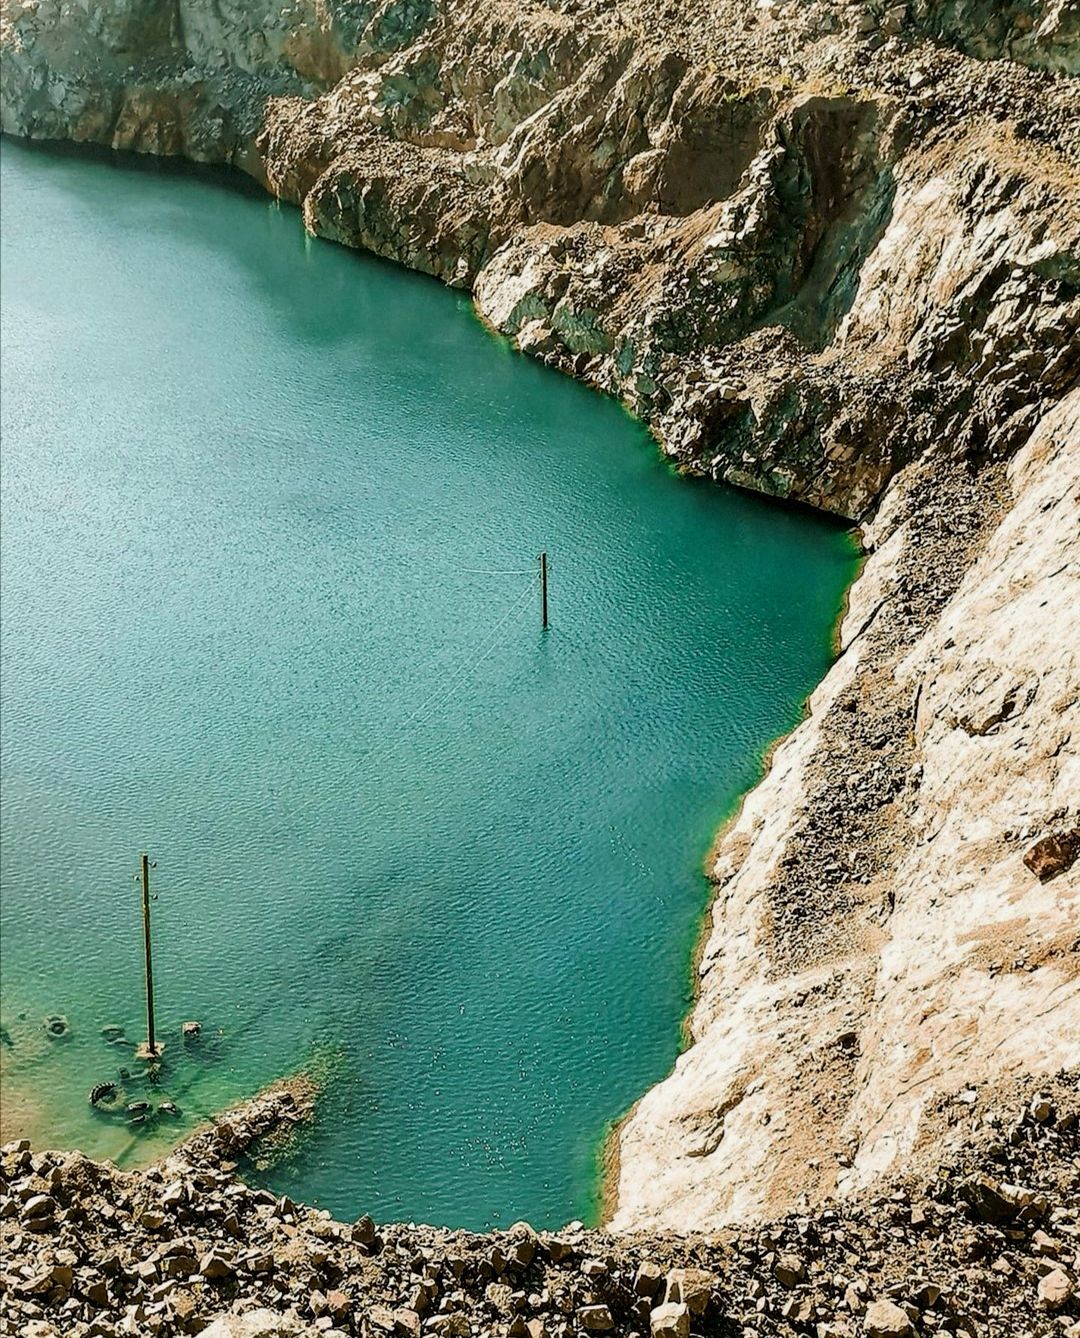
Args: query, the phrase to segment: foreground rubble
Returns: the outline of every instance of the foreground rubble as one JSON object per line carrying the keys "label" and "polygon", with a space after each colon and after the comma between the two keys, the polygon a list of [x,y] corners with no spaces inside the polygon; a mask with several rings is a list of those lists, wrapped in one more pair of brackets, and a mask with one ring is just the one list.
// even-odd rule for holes
{"label": "foreground rubble", "polygon": [[[265,2],[0,0],[1,120],[6,132],[231,165],[298,207],[309,232],[401,262],[471,293],[481,316],[523,351],[625,402],[682,470],[805,503],[859,522],[868,561],[851,591],[838,660],[709,861],[715,895],[700,949],[687,1047],[669,1078],[642,1098],[614,1139],[613,1228],[680,1233],[812,1211],[925,1166],[949,1094],[971,1085],[984,1092],[1080,1065],[1080,561],[1080,33],[1077,4],[1058,0],[709,0],[406,0]],[[1064,1283],[1047,1281],[1043,1297],[1003,1245],[1009,1269],[925,1233],[942,1261],[925,1269],[988,1280],[1011,1298],[997,1333],[1037,1332]],[[727,1283],[722,1306],[765,1331],[779,1309],[765,1265],[754,1302]],[[789,1319],[808,1331],[837,1320],[844,1291],[802,1295],[796,1282]],[[615,1327],[646,1323],[593,1284]],[[964,1328],[930,1308],[920,1328],[954,1335]],[[578,1314],[545,1300],[537,1290],[554,1331]],[[869,1209],[882,1243],[909,1235]],[[857,1267],[837,1249],[829,1268],[848,1280]],[[882,1333],[902,1322],[882,1305],[871,1316]],[[566,1270],[543,1264],[550,1289]]]}
{"label": "foreground rubble", "polygon": [[206,1338],[271,1338],[275,1335],[426,1335],[557,1338],[604,1333],[658,1338],[806,1334],[818,1338],[1045,1338],[1080,1334],[1080,1104],[1076,1074],[1010,1093],[1008,1105],[985,1109],[979,1093],[966,1088],[948,1103],[952,1121],[936,1173],[848,1202],[717,1236],[612,1235],[572,1225],[557,1233],[537,1233],[523,1223],[489,1236],[406,1224],[380,1227],[366,1216],[351,1224],[244,1183],[228,1168],[251,1140],[309,1112],[310,1091],[279,1088],[189,1141],[158,1167],[128,1173],[73,1153],[32,1152],[25,1142],[6,1145],[0,1164],[4,1269],[0,1286],[0,1333],[28,1338],[110,1338],[114,1335],[205,1333]]}

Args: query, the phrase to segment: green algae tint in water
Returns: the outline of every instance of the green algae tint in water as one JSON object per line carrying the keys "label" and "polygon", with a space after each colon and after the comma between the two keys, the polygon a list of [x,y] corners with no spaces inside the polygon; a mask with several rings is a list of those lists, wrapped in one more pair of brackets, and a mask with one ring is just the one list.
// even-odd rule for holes
{"label": "green algae tint in water", "polygon": [[[217,181],[6,145],[3,151],[2,875],[5,1125],[130,1163],[151,1156],[171,1133],[318,1055],[332,1057],[316,1129],[270,1182],[335,1211],[472,1226],[527,1218],[545,1227],[594,1210],[596,1148],[606,1126],[673,1064],[688,993],[688,963],[707,893],[700,866],[715,825],[756,775],[763,748],[791,723],[830,659],[830,633],[854,559],[844,534],[826,521],[672,476],[644,432],[614,404],[514,354],[480,328],[464,299],[423,278],[304,237],[295,214]],[[165,1088],[185,1108],[182,1120],[142,1136],[90,1112],[85,1093],[126,1058],[98,1034],[110,1022],[141,1036],[141,939],[135,870],[141,849],[156,857],[155,947],[159,1025],[169,1044]],[[533,565],[541,547],[551,553],[553,629],[542,634]],[[184,1057],[177,1026],[190,1016],[209,1033],[197,1060]],[[72,1039],[48,1042],[40,1022],[50,1012],[70,1018]]]}

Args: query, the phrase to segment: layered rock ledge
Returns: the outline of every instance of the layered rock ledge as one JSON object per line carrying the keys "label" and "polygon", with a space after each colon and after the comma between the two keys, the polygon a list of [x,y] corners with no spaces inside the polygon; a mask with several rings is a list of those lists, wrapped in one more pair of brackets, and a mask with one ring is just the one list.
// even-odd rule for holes
{"label": "layered rock ledge", "polygon": [[624,400],[683,469],[823,508],[861,523],[869,560],[852,591],[839,660],[715,852],[716,898],[702,946],[688,1051],[620,1128],[613,1177],[614,1227],[685,1232],[812,1209],[916,1163],[940,1132],[940,1099],[973,1083],[982,1091],[1080,1064],[1078,917],[1080,566],[1080,47],[1077,6],[1067,0],[745,3],[734,0],[495,0],[294,0],[288,6],[208,0],[4,0],[2,118],[5,131],[234,165],[299,207],[311,232],[388,257],[471,291],[483,317],[527,352]]}
{"label": "layered rock ledge", "polygon": [[522,348],[624,400],[684,468],[861,519],[897,469],[942,441],[980,457],[1014,450],[1076,376],[1080,223],[1076,139],[1078,24],[1073,4],[880,4],[849,0],[779,3],[617,0],[383,0],[224,4],[203,0],[112,0],[84,8],[51,0],[4,0],[2,128],[27,137],[76,140],[238,166],[299,207],[311,232],[372,251],[472,290],[481,314]]}

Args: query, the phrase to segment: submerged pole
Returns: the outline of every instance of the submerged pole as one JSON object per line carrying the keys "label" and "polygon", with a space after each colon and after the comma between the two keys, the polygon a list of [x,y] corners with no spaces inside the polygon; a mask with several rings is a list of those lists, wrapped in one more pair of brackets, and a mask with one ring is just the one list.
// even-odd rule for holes
{"label": "submerged pole", "polygon": [[539,557],[540,567],[541,589],[542,621],[542,628],[547,629],[549,625],[548,604],[548,565],[546,552],[542,552]]}
{"label": "submerged pole", "polygon": [[146,1052],[152,1058],[157,1057],[157,1048],[155,1040],[153,985],[152,970],[150,911],[149,860],[147,853],[142,853],[141,860],[142,905],[144,945],[147,1027]]}

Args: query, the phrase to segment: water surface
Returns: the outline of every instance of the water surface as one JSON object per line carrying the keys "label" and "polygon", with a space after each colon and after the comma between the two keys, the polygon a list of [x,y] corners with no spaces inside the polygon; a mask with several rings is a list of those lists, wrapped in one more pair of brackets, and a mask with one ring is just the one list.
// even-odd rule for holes
{"label": "water surface", "polygon": [[[854,559],[844,534],[827,521],[672,476],[645,433],[614,404],[519,356],[479,326],[465,299],[424,278],[304,237],[295,213],[212,177],[3,145],[2,890],[5,1125],[127,1162],[143,1159],[202,1115],[317,1057],[329,1070],[319,1122],[293,1160],[269,1173],[271,1182],[335,1210],[476,1226],[526,1217],[545,1227],[594,1211],[596,1151],[606,1126],[672,1065],[688,996],[689,958],[707,893],[700,865],[715,826],[755,776],[763,748],[792,722],[829,661],[830,631]],[[156,860],[154,914],[159,1025],[168,1045],[162,1088],[185,1112],[142,1131],[89,1111],[87,1088],[127,1067],[130,1098],[147,1092],[126,1051],[105,1045],[99,1028],[113,1022],[141,1038],[141,933],[134,871],[143,848]],[[553,626],[540,631],[535,555],[551,553]],[[202,1020],[205,1042],[188,1055],[177,1030],[185,1018]],[[48,1041],[41,1019],[66,1014],[72,1039]]]}

